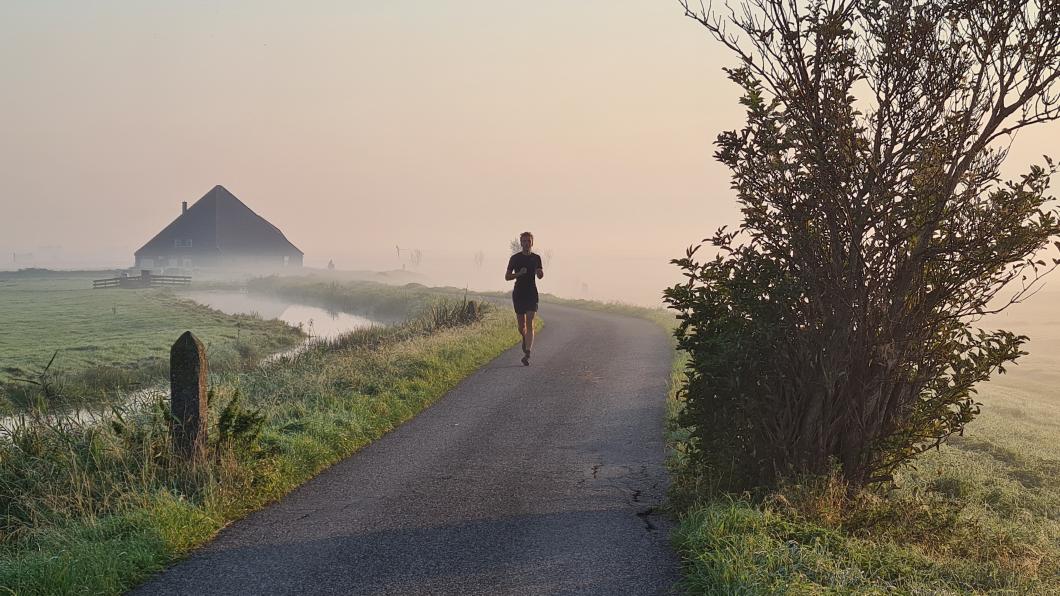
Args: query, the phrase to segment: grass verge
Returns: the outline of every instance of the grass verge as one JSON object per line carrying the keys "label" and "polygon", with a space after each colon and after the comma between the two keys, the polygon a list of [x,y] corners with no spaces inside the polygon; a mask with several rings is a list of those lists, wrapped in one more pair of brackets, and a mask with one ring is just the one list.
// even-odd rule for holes
{"label": "grass verge", "polygon": [[704,481],[682,459],[682,438],[688,434],[675,423],[681,400],[674,398],[670,428],[673,444],[671,464],[674,481],[671,497],[680,519],[673,540],[685,567],[684,591],[700,594],[1060,594],[1060,452],[1060,402],[1055,395],[1055,372],[1060,364],[1060,336],[1049,324],[1056,315],[1044,312],[1037,318],[1029,365],[980,387],[983,414],[959,437],[920,457],[914,466],[901,470],[893,484],[877,487],[849,498],[845,487],[835,478],[805,479],[763,496],[710,494]]}
{"label": "grass verge", "polygon": [[209,463],[191,470],[170,456],[167,420],[162,407],[141,412],[115,410],[104,414],[105,423],[87,426],[69,418],[24,427],[0,444],[0,591],[21,594],[119,594],[210,538],[226,524],[275,499],[402,423],[451,389],[457,382],[515,343],[519,337],[507,314],[486,307],[470,318],[460,301],[434,305],[403,325],[360,331],[316,347],[285,361],[246,372],[218,374],[212,378]]}

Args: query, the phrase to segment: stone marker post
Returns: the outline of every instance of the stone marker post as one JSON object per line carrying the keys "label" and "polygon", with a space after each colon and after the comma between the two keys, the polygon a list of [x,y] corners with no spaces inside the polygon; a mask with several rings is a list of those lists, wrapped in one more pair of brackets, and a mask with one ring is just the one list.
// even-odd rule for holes
{"label": "stone marker post", "polygon": [[174,421],[171,430],[173,448],[176,454],[186,459],[197,460],[204,455],[207,436],[207,361],[204,345],[188,330],[175,343],[171,349],[171,411]]}

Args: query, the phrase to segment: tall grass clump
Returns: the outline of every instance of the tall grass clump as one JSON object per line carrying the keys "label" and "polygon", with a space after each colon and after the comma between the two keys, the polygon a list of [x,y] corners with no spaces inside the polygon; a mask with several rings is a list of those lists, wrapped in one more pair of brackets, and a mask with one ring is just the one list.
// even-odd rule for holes
{"label": "tall grass clump", "polygon": [[[853,497],[839,474],[793,481],[760,498],[732,495],[702,500],[684,510],[674,541],[685,562],[686,575],[683,584],[688,593],[719,594],[772,593],[797,594],[841,593],[910,594],[1060,593],[1060,528],[1055,511],[1044,515],[1024,512],[1014,518],[996,513],[981,498],[953,491],[960,483],[950,472],[931,479],[910,479],[908,484],[882,491],[859,491]],[[973,478],[966,487],[989,485],[988,478]],[[1057,494],[1046,499],[1055,505]]]}

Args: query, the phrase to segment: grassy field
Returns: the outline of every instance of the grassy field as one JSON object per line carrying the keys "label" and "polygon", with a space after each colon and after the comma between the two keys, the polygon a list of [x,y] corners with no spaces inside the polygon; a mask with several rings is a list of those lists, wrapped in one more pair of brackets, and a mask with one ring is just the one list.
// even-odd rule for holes
{"label": "grassy field", "polygon": [[1007,373],[980,387],[981,416],[968,427],[966,434],[921,457],[915,466],[904,469],[893,484],[863,494],[851,502],[841,498],[845,491],[836,481],[819,480],[788,486],[763,500],[752,501],[736,496],[695,501],[690,494],[695,475],[681,469],[679,451],[675,462],[683,493],[674,496],[685,506],[675,541],[686,567],[685,589],[695,594],[1060,594],[1060,315],[1055,308],[1060,295],[1044,293],[1004,314],[984,322],[982,326],[1005,328],[1032,336],[1027,355]]}
{"label": "grassy field", "polygon": [[[519,340],[508,313],[487,309],[468,322],[462,302],[429,305],[415,318],[397,326],[362,330],[309,350],[289,360],[243,372],[212,376],[210,463],[193,470],[170,458],[166,417],[159,412],[111,412],[103,425],[84,426],[72,420],[28,426],[0,445],[0,591],[21,594],[117,594],[207,540],[225,524],[282,495],[335,462],[387,432],[451,389],[459,380]],[[246,423],[243,432],[223,432],[218,424],[223,412]]]}
{"label": "grassy field", "polygon": [[249,316],[231,316],[182,299],[170,292],[159,290],[91,290],[91,280],[82,276],[65,278],[52,275],[36,277],[20,276],[0,279],[0,383],[11,392],[13,379],[32,377],[56,355],[51,371],[94,381],[88,383],[90,389],[114,382],[142,380],[143,375],[162,378],[168,365],[169,348],[182,331],[191,329],[204,341],[216,366],[235,365],[298,343],[303,338],[299,331],[278,321],[268,321]]}

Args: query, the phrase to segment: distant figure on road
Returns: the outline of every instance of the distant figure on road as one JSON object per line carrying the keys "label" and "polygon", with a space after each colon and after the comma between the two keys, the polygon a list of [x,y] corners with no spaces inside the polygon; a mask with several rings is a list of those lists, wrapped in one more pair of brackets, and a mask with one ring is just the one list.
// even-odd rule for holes
{"label": "distant figure on road", "polygon": [[506,270],[505,281],[515,280],[512,296],[514,308],[516,313],[519,331],[522,336],[522,347],[524,355],[521,361],[524,366],[528,366],[534,339],[534,331],[533,324],[539,301],[536,279],[543,279],[543,270],[541,257],[531,251],[534,236],[529,232],[523,232],[519,238],[522,251],[511,256]]}

